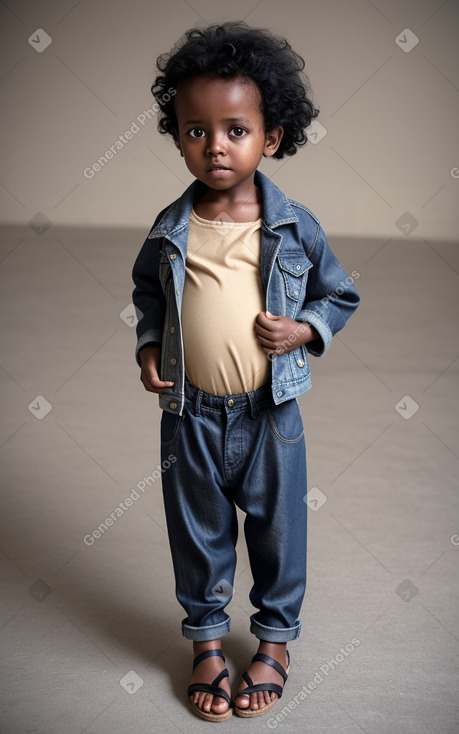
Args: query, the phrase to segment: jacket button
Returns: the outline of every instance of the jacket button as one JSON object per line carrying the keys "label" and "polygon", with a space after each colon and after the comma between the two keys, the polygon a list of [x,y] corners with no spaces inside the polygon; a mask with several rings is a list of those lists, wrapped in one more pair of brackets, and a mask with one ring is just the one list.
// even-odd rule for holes
{"label": "jacket button", "polygon": [[304,367],[305,363],[303,360],[297,360],[297,364],[300,368]]}
{"label": "jacket button", "polygon": [[296,270],[300,270],[301,268],[302,267],[298,264],[296,267]]}
{"label": "jacket button", "polygon": [[180,289],[176,290],[176,295],[180,295],[180,290],[178,290]]}
{"label": "jacket button", "polygon": [[283,393],[282,391],[277,391],[277,396],[280,397],[284,394]]}
{"label": "jacket button", "polygon": [[177,362],[176,358],[171,358],[170,363],[171,365],[175,366]]}
{"label": "jacket button", "polygon": [[175,332],[175,328],[176,327],[172,326],[170,328],[170,334],[174,334]]}
{"label": "jacket button", "polygon": [[176,254],[171,254],[170,257],[171,261],[172,260],[176,259]]}
{"label": "jacket button", "polygon": [[169,405],[170,408],[174,410],[178,407],[176,402],[171,402]]}

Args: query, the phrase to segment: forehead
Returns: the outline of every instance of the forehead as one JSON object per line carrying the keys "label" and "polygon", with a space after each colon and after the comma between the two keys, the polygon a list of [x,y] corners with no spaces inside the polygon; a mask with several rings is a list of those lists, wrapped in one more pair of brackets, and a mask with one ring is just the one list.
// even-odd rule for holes
{"label": "forehead", "polygon": [[257,85],[253,80],[247,77],[221,78],[215,78],[204,76],[190,78],[178,86],[175,98],[175,109],[179,121],[183,121],[185,117],[193,116],[194,118],[198,115],[199,119],[216,115],[220,118],[227,117],[230,111],[233,116],[242,115],[261,115],[261,95]]}

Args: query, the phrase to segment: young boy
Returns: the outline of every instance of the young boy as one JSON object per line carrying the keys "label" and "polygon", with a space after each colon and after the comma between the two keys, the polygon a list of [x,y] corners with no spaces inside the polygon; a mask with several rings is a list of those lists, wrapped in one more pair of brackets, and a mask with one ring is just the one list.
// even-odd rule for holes
{"label": "young boy", "polygon": [[[210,721],[224,721],[234,712],[247,718],[268,712],[280,697],[290,668],[286,643],[299,636],[301,624],[298,618],[305,590],[306,568],[306,460],[302,421],[296,397],[311,387],[307,352],[320,357],[360,302],[354,286],[330,249],[318,220],[305,206],[289,199],[257,168],[263,156],[281,159],[306,142],[305,128],[318,113],[307,97],[307,80],[301,73],[305,64],[285,40],[238,22],[191,30],[169,56],[160,56],[153,92],[162,109],[159,130],[172,136],[195,180],[181,197],[159,214],[135,262],[133,302],[142,315],[138,323],[136,355],[145,389],[160,395],[162,460],[175,456],[163,476],[163,495],[178,598],[188,616],[182,621],[182,635],[193,641],[195,658],[188,694],[195,714]],[[251,616],[251,631],[259,640],[259,649],[243,678],[233,707],[220,639],[230,630],[230,618],[224,610],[231,598],[236,562],[237,506],[246,514],[244,529],[253,580],[250,601],[258,611]]]}

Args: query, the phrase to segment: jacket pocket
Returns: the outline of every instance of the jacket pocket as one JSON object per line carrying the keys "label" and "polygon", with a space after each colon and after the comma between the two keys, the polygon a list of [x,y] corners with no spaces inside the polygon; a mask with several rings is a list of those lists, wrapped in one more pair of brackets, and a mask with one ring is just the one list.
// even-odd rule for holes
{"label": "jacket pocket", "polygon": [[303,257],[301,259],[294,253],[290,255],[284,254],[278,256],[278,262],[284,281],[287,297],[298,302],[304,295],[305,287],[308,271],[312,266],[311,262]]}

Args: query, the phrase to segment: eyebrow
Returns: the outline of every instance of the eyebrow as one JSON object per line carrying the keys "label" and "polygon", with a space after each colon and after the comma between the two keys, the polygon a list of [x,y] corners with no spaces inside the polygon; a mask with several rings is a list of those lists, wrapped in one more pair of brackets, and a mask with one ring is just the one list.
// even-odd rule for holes
{"label": "eyebrow", "polygon": [[[222,118],[219,122],[244,122],[248,123],[249,119],[245,117],[241,116],[237,117]],[[204,124],[204,121],[201,119],[191,119],[193,120],[188,120],[183,123],[184,125],[193,124]]]}

